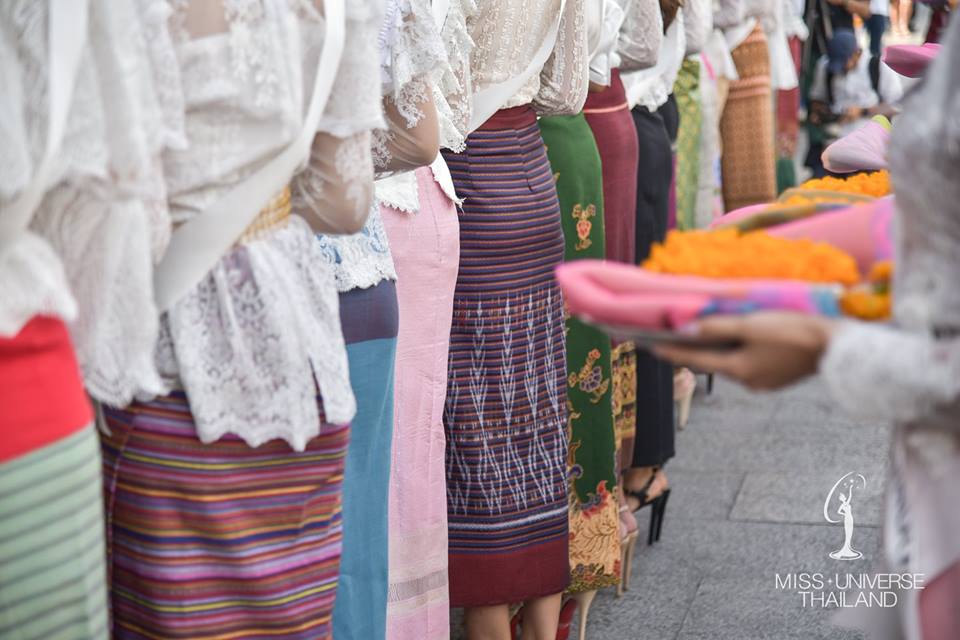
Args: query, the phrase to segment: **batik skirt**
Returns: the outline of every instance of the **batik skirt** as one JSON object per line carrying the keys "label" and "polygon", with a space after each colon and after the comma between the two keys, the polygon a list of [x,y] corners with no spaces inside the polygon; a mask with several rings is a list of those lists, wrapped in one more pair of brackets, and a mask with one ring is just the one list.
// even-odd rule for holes
{"label": "batik skirt", "polygon": [[108,545],[108,574],[110,579],[114,639],[184,639],[281,637],[301,640],[329,638],[341,550],[341,484],[350,427],[321,424],[321,434],[309,442],[304,452],[296,452],[280,439],[253,448],[230,434],[211,444],[199,442],[185,393],[176,392],[149,402],[136,402],[125,410],[104,409],[108,433],[101,434]]}
{"label": "batik skirt", "polygon": [[[565,324],[566,336],[570,490],[570,543],[571,592],[589,591],[615,585],[619,579],[620,543],[618,520],[616,449],[612,404],[611,346],[609,336],[575,318],[568,317]],[[539,122],[556,182],[566,245],[565,262],[588,258],[603,259],[605,254],[604,221],[604,201],[601,159],[591,129],[583,115],[543,117]]]}
{"label": "batik skirt", "polygon": [[387,639],[392,640],[446,640],[450,635],[445,457],[446,441],[442,419],[447,385],[447,369],[453,301],[459,258],[459,226],[455,205],[434,179],[430,167],[416,170],[420,210],[408,212],[384,206],[381,210],[398,276],[399,327],[395,375],[393,447],[389,494],[389,584],[387,611]]}
{"label": "batik skirt", "polygon": [[564,245],[556,187],[533,110],[527,106],[502,110],[469,136],[463,153],[443,152],[459,195],[464,201],[460,218],[460,264],[455,292],[445,413],[451,604],[455,606],[478,606],[511,603],[562,592],[569,583],[568,544],[566,373],[562,298],[554,277],[554,268],[563,261]]}

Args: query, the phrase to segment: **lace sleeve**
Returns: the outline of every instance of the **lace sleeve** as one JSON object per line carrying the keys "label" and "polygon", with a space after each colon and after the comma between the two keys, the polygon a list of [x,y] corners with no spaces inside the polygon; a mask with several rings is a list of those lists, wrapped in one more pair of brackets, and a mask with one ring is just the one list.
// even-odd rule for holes
{"label": "lace sleeve", "polygon": [[316,135],[307,167],[296,176],[292,183],[292,199],[293,209],[304,216],[316,232],[334,234],[355,233],[362,229],[368,215],[373,196],[373,166],[370,151],[370,132],[363,131],[346,137],[339,137],[321,132]]}
{"label": "lace sleeve", "polygon": [[540,75],[540,89],[533,101],[536,111],[542,115],[554,115],[575,114],[581,110],[586,99],[589,81],[589,58],[588,54],[585,12],[582,0],[567,0],[561,17],[555,46]]}
{"label": "lace sleeve", "polygon": [[718,28],[725,30],[735,27],[743,23],[746,17],[744,0],[720,0],[714,14],[714,25]]}
{"label": "lace sleeve", "polygon": [[926,416],[936,410],[960,403],[960,338],[938,340],[928,335],[904,331],[891,327],[849,322],[844,324],[832,340],[820,366],[820,370],[836,400],[845,410],[871,418],[907,422]]}
{"label": "lace sleeve", "polygon": [[408,82],[399,101],[389,98],[384,98],[384,112],[388,125],[387,129],[374,131],[372,151],[374,166],[380,176],[389,172],[410,171],[422,166],[427,166],[435,159],[439,150],[439,128],[433,93],[425,78]]}
{"label": "lace sleeve", "polygon": [[622,0],[626,14],[621,30],[618,43],[622,71],[628,72],[651,68],[656,65],[664,34],[662,14],[657,0]]}
{"label": "lace sleeve", "polygon": [[439,127],[432,88],[442,73],[441,63],[445,57],[444,48],[429,4],[423,0],[390,0],[380,32],[381,72],[384,89],[383,111],[387,122],[387,128],[373,133],[373,155],[374,167],[381,175],[387,172],[406,171],[431,164],[439,149],[438,135]]}
{"label": "lace sleeve", "polygon": [[[380,101],[382,94],[380,60],[378,49],[378,32],[382,25],[383,15],[383,3],[376,0],[346,0],[347,13],[345,43],[338,73],[322,118],[317,129],[344,138],[362,132],[384,127]],[[315,11],[311,12],[312,3],[302,0],[300,23],[305,54],[304,78],[311,86],[305,87],[304,94],[307,100],[312,92],[312,84],[323,41],[323,23]]]}
{"label": "lace sleeve", "polygon": [[713,28],[712,0],[686,0],[683,5],[684,22],[686,42],[685,56],[693,55],[702,52],[707,39]]}
{"label": "lace sleeve", "polygon": [[472,82],[470,68],[470,59],[474,46],[467,23],[478,13],[478,6],[474,0],[450,0],[449,8],[443,24],[441,36],[446,52],[446,60],[439,78],[434,88],[434,95],[438,113],[440,132],[440,146],[458,152],[464,149],[466,136],[470,133],[469,124],[471,116]]}

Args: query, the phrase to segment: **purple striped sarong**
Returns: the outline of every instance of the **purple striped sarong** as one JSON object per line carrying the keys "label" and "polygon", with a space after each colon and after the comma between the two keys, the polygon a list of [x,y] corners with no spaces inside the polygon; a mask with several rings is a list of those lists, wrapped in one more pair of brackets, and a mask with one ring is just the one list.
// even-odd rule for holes
{"label": "purple striped sarong", "polygon": [[341,550],[341,483],[350,427],[323,424],[321,434],[309,442],[304,452],[294,452],[284,440],[274,440],[254,448],[231,434],[209,445],[199,442],[185,395],[181,391],[149,402],[136,402],[125,410],[104,409],[109,433],[102,436],[111,595],[114,639],[146,639],[279,638],[311,640],[331,637],[331,622]]}
{"label": "purple striped sarong", "polygon": [[556,188],[534,112],[529,106],[502,110],[469,137],[464,153],[443,152],[459,195],[464,201],[460,218],[460,261],[454,303],[445,412],[450,588],[452,606],[477,606],[515,602],[564,591],[568,583],[567,418],[562,298],[554,279],[554,267],[563,261],[564,246]]}

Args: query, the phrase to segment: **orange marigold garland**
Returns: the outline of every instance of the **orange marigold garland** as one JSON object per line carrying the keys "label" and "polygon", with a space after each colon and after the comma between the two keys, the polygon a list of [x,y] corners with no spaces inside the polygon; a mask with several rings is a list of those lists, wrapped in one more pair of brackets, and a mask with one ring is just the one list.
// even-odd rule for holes
{"label": "orange marigold garland", "polygon": [[805,190],[830,191],[852,193],[874,197],[881,197],[891,194],[890,180],[888,170],[867,173],[859,173],[846,178],[827,176],[823,178],[809,180],[800,185],[799,190]]}
{"label": "orange marigold garland", "polygon": [[868,282],[861,286],[849,289],[840,297],[840,308],[847,315],[861,319],[875,321],[890,318],[892,308],[891,291],[890,285],[893,271],[893,265],[891,261],[882,261],[873,266],[868,277]]}
{"label": "orange marigold garland", "polygon": [[742,233],[735,229],[718,229],[710,231],[671,231],[663,244],[655,245],[648,260],[642,266],[649,271],[719,278],[787,279],[823,283],[839,283],[850,287],[861,281],[855,260],[848,254],[826,243],[775,237],[761,231]]}

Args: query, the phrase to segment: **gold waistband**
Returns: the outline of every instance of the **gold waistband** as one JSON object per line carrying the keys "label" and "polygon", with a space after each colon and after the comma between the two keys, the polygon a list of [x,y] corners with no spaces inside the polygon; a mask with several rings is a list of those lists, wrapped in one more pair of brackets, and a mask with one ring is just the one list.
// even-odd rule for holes
{"label": "gold waistband", "polygon": [[291,191],[288,185],[262,209],[254,220],[246,229],[236,244],[244,244],[260,238],[267,232],[283,225],[291,215]]}

